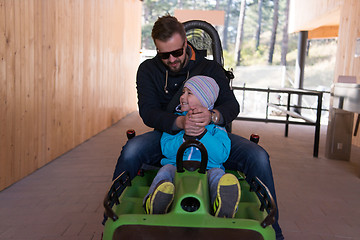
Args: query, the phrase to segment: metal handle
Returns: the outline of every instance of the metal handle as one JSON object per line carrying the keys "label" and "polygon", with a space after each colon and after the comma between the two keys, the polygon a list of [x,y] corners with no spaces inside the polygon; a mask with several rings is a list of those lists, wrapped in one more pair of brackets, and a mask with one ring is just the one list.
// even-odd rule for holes
{"label": "metal handle", "polygon": [[128,140],[129,140],[136,136],[136,133],[134,129],[128,129],[126,133],[127,135]]}
{"label": "metal handle", "polygon": [[205,173],[208,161],[208,154],[206,149],[204,145],[200,142],[196,140],[187,140],[179,147],[176,158],[177,172],[184,172],[183,165],[183,155],[186,149],[190,147],[195,147],[199,149],[201,153],[201,159],[200,168],[198,172],[201,173]]}
{"label": "metal handle", "polygon": [[250,141],[254,142],[254,143],[258,144],[259,140],[259,138],[260,138],[258,134],[251,134],[250,139]]}

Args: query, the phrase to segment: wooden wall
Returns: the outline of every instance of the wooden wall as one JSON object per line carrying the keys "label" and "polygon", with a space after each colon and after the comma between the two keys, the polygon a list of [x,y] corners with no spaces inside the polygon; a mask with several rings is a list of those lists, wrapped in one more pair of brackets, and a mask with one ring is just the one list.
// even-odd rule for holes
{"label": "wooden wall", "polygon": [[[341,11],[338,42],[337,49],[336,63],[334,81],[336,82],[340,75],[356,76],[358,85],[360,82],[360,57],[355,57],[356,38],[360,38],[360,0],[344,0],[344,6]],[[358,133],[356,137],[353,137],[352,142],[355,146],[360,146],[360,134]]]}
{"label": "wooden wall", "polygon": [[133,0],[0,0],[0,190],[19,180],[113,124],[129,113],[137,109],[135,77],[140,57],[141,19],[141,1]]}

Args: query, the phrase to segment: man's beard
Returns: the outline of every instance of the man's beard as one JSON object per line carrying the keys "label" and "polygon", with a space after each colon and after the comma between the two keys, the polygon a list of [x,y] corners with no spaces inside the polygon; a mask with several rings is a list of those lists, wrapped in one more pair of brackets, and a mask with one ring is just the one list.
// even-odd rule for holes
{"label": "man's beard", "polygon": [[[184,64],[184,62],[179,61],[181,60],[177,60],[172,63],[169,63],[168,61],[167,65],[172,72],[178,72],[183,68]],[[176,67],[170,66],[174,63],[176,63]]]}
{"label": "man's beard", "polygon": [[[181,60],[179,59],[173,62],[173,63],[177,63],[176,68],[170,66],[172,65],[168,62],[166,62],[166,64],[170,70],[170,71],[174,72],[178,72],[182,70],[187,63],[188,61],[188,55],[185,55],[185,57],[183,61],[181,63]],[[179,63],[181,64],[178,64]]]}

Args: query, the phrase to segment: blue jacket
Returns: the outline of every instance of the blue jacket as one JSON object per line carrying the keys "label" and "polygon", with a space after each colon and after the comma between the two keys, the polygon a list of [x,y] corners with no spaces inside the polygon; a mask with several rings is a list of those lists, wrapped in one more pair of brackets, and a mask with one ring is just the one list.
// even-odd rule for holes
{"label": "blue jacket", "polygon": [[[231,146],[231,142],[225,129],[225,128],[218,126],[214,124],[211,124],[206,126],[207,131],[203,137],[199,140],[205,147],[208,153],[208,161],[207,170],[215,167],[220,168],[224,170],[223,163],[228,159],[230,152]],[[161,139],[161,144],[162,154],[166,157],[161,160],[161,164],[164,165],[169,164],[176,165],[176,158],[177,152],[181,144],[185,141],[183,137],[185,132],[184,129],[178,133],[174,135],[169,134],[164,132]],[[192,160],[201,161],[201,155],[200,151],[195,147],[190,147],[185,150],[183,157],[183,160]],[[186,115],[186,111],[184,113],[180,115]]]}

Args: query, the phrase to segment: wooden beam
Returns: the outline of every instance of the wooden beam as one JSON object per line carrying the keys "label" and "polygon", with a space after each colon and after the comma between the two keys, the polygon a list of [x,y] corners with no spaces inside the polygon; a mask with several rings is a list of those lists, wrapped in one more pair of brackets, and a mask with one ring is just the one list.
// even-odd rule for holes
{"label": "wooden beam", "polygon": [[191,20],[202,20],[207,22],[213,25],[219,26],[223,26],[224,25],[225,13],[224,11],[210,10],[197,10],[179,9],[175,9],[174,14],[177,19],[181,22],[183,22]]}
{"label": "wooden beam", "polygon": [[330,38],[334,38],[338,37],[339,27],[340,26],[336,25],[334,26],[323,26],[312,30],[308,32],[308,39],[315,39]]}
{"label": "wooden beam", "polygon": [[309,0],[290,0],[289,25],[289,33],[292,33],[302,31],[308,31],[324,26],[330,26],[339,25],[340,21],[340,16],[341,8],[344,4],[345,0],[315,0],[317,1]]}

